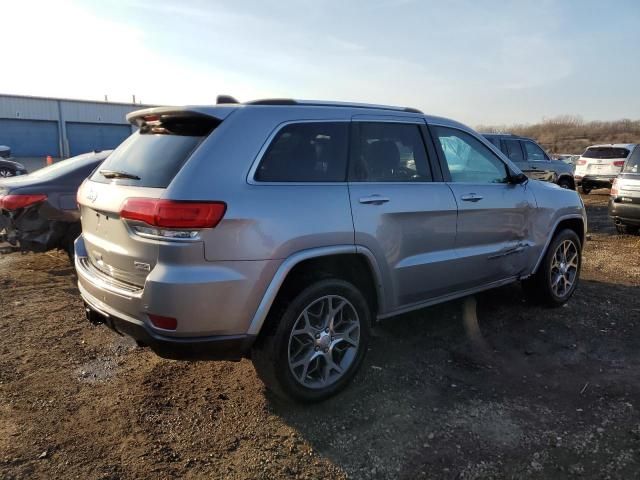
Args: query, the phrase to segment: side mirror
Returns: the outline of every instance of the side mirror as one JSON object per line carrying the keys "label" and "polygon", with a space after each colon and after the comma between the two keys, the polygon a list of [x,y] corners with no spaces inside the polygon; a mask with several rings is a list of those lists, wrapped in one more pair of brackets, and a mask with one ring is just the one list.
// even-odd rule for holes
{"label": "side mirror", "polygon": [[520,173],[516,174],[511,173],[509,177],[509,182],[513,184],[523,184],[527,182],[528,178],[524,173]]}

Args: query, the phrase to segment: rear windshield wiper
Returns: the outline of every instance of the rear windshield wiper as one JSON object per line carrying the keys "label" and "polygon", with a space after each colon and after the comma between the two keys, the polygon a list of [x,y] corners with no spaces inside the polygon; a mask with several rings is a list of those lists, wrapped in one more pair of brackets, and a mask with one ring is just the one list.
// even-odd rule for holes
{"label": "rear windshield wiper", "polygon": [[108,179],[115,178],[129,179],[140,180],[140,177],[134,174],[129,173],[121,171],[101,169],[99,172],[101,175]]}

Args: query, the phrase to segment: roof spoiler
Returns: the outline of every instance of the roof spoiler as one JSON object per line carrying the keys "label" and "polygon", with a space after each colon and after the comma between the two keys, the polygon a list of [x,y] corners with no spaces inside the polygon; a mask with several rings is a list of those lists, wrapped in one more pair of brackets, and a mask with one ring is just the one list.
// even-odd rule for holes
{"label": "roof spoiler", "polygon": [[225,104],[218,107],[207,107],[187,106],[179,107],[156,107],[139,110],[131,112],[126,115],[126,120],[130,123],[139,127],[144,123],[151,120],[162,120],[163,118],[198,117],[203,117],[214,118],[221,121],[225,119],[228,115],[235,108],[231,105],[225,109]]}

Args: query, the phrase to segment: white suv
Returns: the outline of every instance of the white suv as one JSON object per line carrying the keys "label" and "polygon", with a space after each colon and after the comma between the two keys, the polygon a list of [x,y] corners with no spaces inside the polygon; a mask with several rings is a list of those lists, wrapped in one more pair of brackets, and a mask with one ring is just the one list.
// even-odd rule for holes
{"label": "white suv", "polygon": [[596,145],[588,147],[576,162],[576,166],[574,176],[576,184],[581,185],[581,189],[583,193],[588,194],[593,188],[610,188],[614,180],[621,171],[624,165],[626,160],[637,145],[635,144],[607,144],[605,145]]}

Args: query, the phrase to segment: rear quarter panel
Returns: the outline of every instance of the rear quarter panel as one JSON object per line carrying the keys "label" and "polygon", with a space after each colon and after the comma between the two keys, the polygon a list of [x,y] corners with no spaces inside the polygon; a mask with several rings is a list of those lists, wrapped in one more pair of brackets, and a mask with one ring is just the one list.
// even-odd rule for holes
{"label": "rear quarter panel", "polygon": [[350,121],[349,111],[340,112],[336,109],[285,107],[274,108],[254,106],[242,108],[230,115],[201,145],[173,181],[164,194],[165,198],[188,200],[215,200],[227,202],[227,209],[224,218],[216,228],[201,232],[205,245],[205,257],[207,261],[283,259],[305,249],[336,245],[355,244],[347,183],[256,183],[249,178],[249,172],[272,133],[284,123],[299,120]]}

